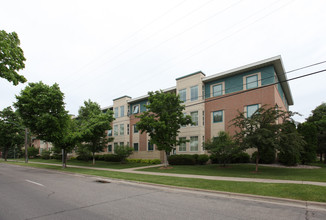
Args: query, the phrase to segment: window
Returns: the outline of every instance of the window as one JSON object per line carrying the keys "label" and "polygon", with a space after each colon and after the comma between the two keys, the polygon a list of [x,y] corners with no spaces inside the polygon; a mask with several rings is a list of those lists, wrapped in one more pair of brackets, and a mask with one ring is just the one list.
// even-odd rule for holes
{"label": "window", "polygon": [[138,129],[136,124],[133,125],[134,129],[134,133],[138,133]]}
{"label": "window", "polygon": [[198,136],[191,136],[190,139],[190,151],[198,151]]}
{"label": "window", "polygon": [[193,125],[194,126],[198,126],[198,111],[194,112],[191,112],[190,114],[192,119]]}
{"label": "window", "polygon": [[112,152],[112,145],[108,145],[108,152]]}
{"label": "window", "polygon": [[120,142],[119,144],[120,146],[124,146],[124,142]]}
{"label": "window", "polygon": [[115,150],[118,145],[118,143],[114,143],[114,148]]}
{"label": "window", "polygon": [[120,117],[123,117],[124,115],[124,106],[120,106]]}
{"label": "window", "polygon": [[118,136],[118,125],[114,125],[114,136]]}
{"label": "window", "polygon": [[223,88],[222,84],[216,84],[218,85],[213,85],[212,88],[212,92],[214,97],[217,96],[219,96],[223,94]]}
{"label": "window", "polygon": [[139,148],[138,143],[134,143],[133,145],[134,149],[134,151],[138,151],[138,146]]}
{"label": "window", "polygon": [[118,110],[119,112],[119,108],[117,107],[115,108],[114,109],[114,117],[116,118],[120,117],[117,115],[119,114]]}
{"label": "window", "polygon": [[179,90],[179,94],[180,98],[181,101],[186,102],[186,89],[181,89],[183,90]]}
{"label": "window", "polygon": [[153,143],[152,145],[150,142],[151,141],[148,141],[148,151],[153,151],[154,149]]}
{"label": "window", "polygon": [[135,105],[134,107],[133,105],[133,114],[135,114],[139,113],[139,105]]}
{"label": "window", "polygon": [[202,124],[204,127],[205,123],[205,111],[202,111]]}
{"label": "window", "polygon": [[[185,118],[187,114],[185,113],[183,113],[183,115]],[[181,127],[186,127],[186,125],[181,125]]]}
{"label": "window", "polygon": [[258,110],[259,106],[258,104],[254,104],[256,105],[251,105],[247,106],[247,117],[249,118]]}
{"label": "window", "polygon": [[111,129],[109,130],[108,131],[108,136],[112,136],[112,129]]}
{"label": "window", "polygon": [[127,135],[129,135],[130,126],[131,125],[127,124]]}
{"label": "window", "polygon": [[191,87],[191,101],[199,100],[198,99],[198,86],[195,86]]}
{"label": "window", "polygon": [[223,122],[223,111],[221,110],[219,111],[217,111],[213,112],[213,123]]}
{"label": "window", "polygon": [[[182,143],[179,145],[179,151],[186,151],[186,142]],[[182,141],[180,140],[185,141],[186,141],[186,137],[180,137],[179,140]]]}
{"label": "window", "polygon": [[120,124],[120,135],[124,135],[124,124]]}
{"label": "window", "polygon": [[248,89],[257,88],[258,86],[258,75],[256,75],[258,74],[246,77],[246,89]]}

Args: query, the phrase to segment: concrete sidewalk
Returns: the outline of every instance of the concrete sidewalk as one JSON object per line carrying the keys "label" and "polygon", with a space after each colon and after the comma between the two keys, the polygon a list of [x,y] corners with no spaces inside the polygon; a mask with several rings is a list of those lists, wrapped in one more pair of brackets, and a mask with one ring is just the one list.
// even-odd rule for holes
{"label": "concrete sidewalk", "polygon": [[[163,166],[161,164],[157,165],[156,165],[141,167],[122,169],[101,168],[95,167],[91,167],[72,165],[68,165],[68,167],[77,168],[96,170],[108,171],[128,173],[140,174],[160,176],[166,176],[186,178],[193,178],[211,180],[229,181],[244,182],[270,183],[283,183],[298,184],[311,185],[322,186],[326,186],[326,182],[303,181],[289,180],[266,179],[252,178],[229,177],[217,176],[194,175],[188,174],[163,173],[156,172],[138,171],[136,170],[146,168]],[[49,165],[58,166],[63,166],[60,164],[47,163],[37,162],[29,162],[29,163]],[[17,162],[21,162],[19,161],[14,161]]]}

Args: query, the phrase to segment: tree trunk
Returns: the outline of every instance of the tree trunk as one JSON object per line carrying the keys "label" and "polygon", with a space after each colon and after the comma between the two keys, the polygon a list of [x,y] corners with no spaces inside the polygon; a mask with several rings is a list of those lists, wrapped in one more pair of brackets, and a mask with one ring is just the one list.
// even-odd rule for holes
{"label": "tree trunk", "polygon": [[64,160],[65,158],[65,162],[64,165],[65,163],[65,168],[67,168],[67,150],[65,150],[65,155]]}
{"label": "tree trunk", "polygon": [[324,154],[324,162],[326,165],[326,151]]}
{"label": "tree trunk", "polygon": [[164,165],[166,169],[168,166],[168,153],[166,150],[165,152]]}
{"label": "tree trunk", "polygon": [[4,158],[6,162],[7,160],[7,158],[8,150],[5,150],[4,153]]}
{"label": "tree trunk", "polygon": [[66,168],[65,161],[66,163],[65,156],[65,149],[62,149],[62,167],[63,169]]}
{"label": "tree trunk", "polygon": [[257,151],[256,160],[256,167],[255,172],[258,172],[258,168],[259,156],[259,151]]}
{"label": "tree trunk", "polygon": [[324,154],[320,153],[320,162],[322,162],[322,155]]}
{"label": "tree trunk", "polygon": [[95,165],[95,154],[96,153],[92,152],[93,160],[92,164]]}

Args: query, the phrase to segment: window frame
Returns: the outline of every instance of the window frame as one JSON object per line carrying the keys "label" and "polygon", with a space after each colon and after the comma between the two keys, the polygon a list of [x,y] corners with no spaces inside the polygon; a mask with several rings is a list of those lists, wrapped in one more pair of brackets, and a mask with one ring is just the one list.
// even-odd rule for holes
{"label": "window frame", "polygon": [[[183,142],[181,146],[181,143],[178,148],[178,151],[181,152],[186,152],[187,150],[187,144],[185,141],[184,144]],[[186,140],[186,137],[179,137],[179,140],[182,139]],[[181,150],[181,147],[185,148],[183,149],[185,150]],[[183,145],[185,146],[182,146]]]}
{"label": "window frame", "polygon": [[[247,90],[257,88],[260,86],[259,83],[259,77],[258,73],[254,73],[256,74],[250,74],[252,75],[245,76],[245,89]],[[248,79],[253,78],[251,77],[256,77],[256,80],[252,82],[249,82],[248,84]],[[253,87],[248,88],[249,83],[250,84],[252,84],[255,83],[255,86]]]}
{"label": "window frame", "polygon": [[[190,101],[197,101],[199,98],[199,86],[197,85],[190,87]],[[194,88],[197,88],[197,96],[193,97],[193,96],[192,92]]]}
{"label": "window frame", "polygon": [[113,126],[113,134],[114,136],[118,136],[119,134],[119,125],[117,124]]}
{"label": "window frame", "polygon": [[[180,100],[184,102],[184,104],[187,100],[187,90],[185,87],[184,89],[180,89],[178,92]],[[184,91],[184,99],[185,100],[181,99],[181,93],[183,93]]]}
{"label": "window frame", "polygon": [[119,116],[119,107],[115,107],[114,110],[114,118],[118,118]]}
{"label": "window frame", "polygon": [[124,129],[124,124],[120,124],[119,127],[119,131],[120,129],[119,134],[120,135],[124,135],[125,134]]}
{"label": "window frame", "polygon": [[[220,96],[225,94],[223,88],[224,90],[224,84],[222,81],[221,83],[217,83],[212,85],[211,87],[212,95],[211,97],[215,97]],[[217,86],[221,86],[221,94],[219,95],[215,95],[214,92],[214,87]]]}
{"label": "window frame", "polygon": [[[133,147],[134,151],[138,152],[139,150],[139,143],[133,143]],[[135,148],[135,144],[137,144],[137,149]]]}
{"label": "window frame", "polygon": [[126,106],[120,106],[120,117],[124,117],[125,116],[124,107]]}
{"label": "window frame", "polygon": [[[132,110],[132,114],[136,114],[140,113],[140,104],[136,104],[138,105],[133,105]],[[136,113],[135,110],[137,107],[138,111]]]}
{"label": "window frame", "polygon": [[[220,110],[212,112],[213,123],[220,123],[224,121],[223,118],[224,120],[224,115],[223,110]],[[221,112],[221,120],[217,121],[215,121],[215,120],[214,114],[217,113],[218,113]]]}
{"label": "window frame", "polygon": [[[147,151],[154,151],[154,144],[151,144],[149,140],[147,143]],[[149,149],[150,145],[152,148],[153,149]]]}
{"label": "window frame", "polygon": [[[198,136],[190,136],[190,152],[198,152],[199,150],[199,140]],[[193,150],[192,147],[193,147],[192,144],[192,140],[193,138],[197,138],[197,145],[196,149],[198,150]]]}
{"label": "window frame", "polygon": [[190,117],[191,115],[192,122],[194,122],[193,118],[192,113],[197,113],[197,124],[193,125],[190,126],[198,126],[199,124],[199,115],[198,111],[192,111],[194,112],[190,112]]}
{"label": "window frame", "polygon": [[[254,104],[252,105],[247,105],[246,108],[246,117],[249,118],[259,109],[259,104]],[[257,108],[249,117],[249,113],[248,115],[249,111],[249,107],[253,107],[251,106],[257,106]]]}

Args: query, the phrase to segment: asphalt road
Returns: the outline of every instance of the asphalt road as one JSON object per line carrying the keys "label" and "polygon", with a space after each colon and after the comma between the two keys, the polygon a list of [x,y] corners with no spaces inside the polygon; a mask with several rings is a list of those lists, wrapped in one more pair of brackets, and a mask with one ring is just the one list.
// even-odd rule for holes
{"label": "asphalt road", "polygon": [[186,219],[257,219],[326,219],[326,211],[309,210],[299,207],[238,199],[227,198],[212,194],[157,187],[145,186],[138,184],[131,184],[113,180],[108,183],[102,183],[96,182],[96,178],[61,173],[47,170],[16,166],[0,163],[0,220],[41,219],[39,220],[58,219],[80,220],[115,219],[162,219],[166,220],[175,219],[179,220]]}

